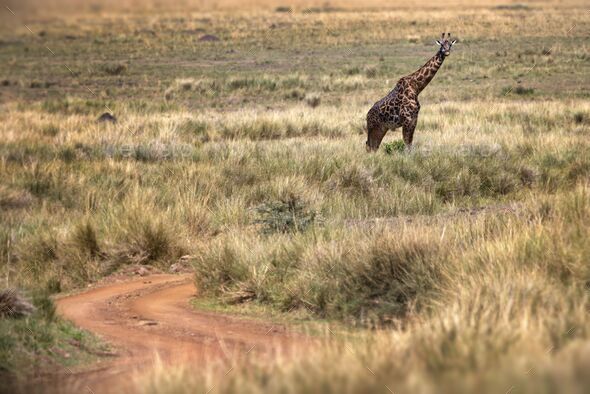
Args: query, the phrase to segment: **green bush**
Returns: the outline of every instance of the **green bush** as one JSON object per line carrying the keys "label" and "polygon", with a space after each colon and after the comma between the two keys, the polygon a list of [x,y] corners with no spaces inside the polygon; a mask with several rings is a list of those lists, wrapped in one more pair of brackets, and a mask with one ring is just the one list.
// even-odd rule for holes
{"label": "green bush", "polygon": [[405,144],[403,140],[398,140],[387,143],[384,144],[384,149],[387,154],[393,154],[396,152],[403,152],[405,149]]}

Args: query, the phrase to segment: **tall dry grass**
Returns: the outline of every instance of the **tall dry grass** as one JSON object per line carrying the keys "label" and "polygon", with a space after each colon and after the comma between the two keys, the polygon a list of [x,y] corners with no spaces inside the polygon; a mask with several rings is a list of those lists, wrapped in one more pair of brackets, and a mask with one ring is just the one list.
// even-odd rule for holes
{"label": "tall dry grass", "polygon": [[[307,350],[287,361],[278,357],[275,363],[238,360],[228,374],[226,365],[199,372],[190,366],[170,370],[163,367],[138,382],[140,388],[149,392],[192,392],[199,390],[222,393],[239,392],[257,393],[270,392],[304,393],[309,392],[359,393],[364,392],[509,392],[584,392],[589,382],[584,371],[589,361],[588,336],[590,332],[587,260],[590,252],[585,242],[589,235],[590,203],[588,186],[580,186],[571,191],[529,202],[516,213],[504,216],[493,213],[476,218],[461,217],[454,221],[442,221],[435,226],[416,224],[402,228],[390,227],[385,237],[376,230],[372,243],[354,233],[354,251],[351,257],[333,259],[336,268],[327,273],[326,266],[316,262],[318,257],[309,257],[293,269],[303,288],[311,288],[309,308],[313,310],[317,287],[330,287],[328,302],[354,294],[348,301],[355,304],[370,296],[373,311],[388,307],[387,302],[397,302],[399,307],[410,301],[413,306],[393,328],[367,332],[326,331],[324,344],[314,351]],[[313,250],[316,256],[328,256],[334,253],[328,245]],[[263,289],[275,280],[273,275],[257,280]],[[264,248],[243,252],[248,255],[270,253]],[[424,247],[433,257],[424,258]],[[446,228],[445,237],[440,236],[441,227]],[[279,286],[280,291],[286,293],[285,286]],[[423,242],[422,250],[415,243]]]}
{"label": "tall dry grass", "polygon": [[[326,330],[326,346],[288,361],[278,358],[274,366],[240,359],[226,378],[226,369],[157,371],[142,389],[158,392],[208,391],[360,392],[585,391],[587,363],[588,201],[590,109],[584,71],[589,52],[583,42],[588,33],[584,4],[578,1],[517,4],[494,2],[412,2],[371,10],[375,3],[332,2],[328,4],[264,1],[241,3],[122,1],[96,4],[57,0],[38,5],[31,2],[7,3],[18,14],[0,25],[1,97],[0,120],[0,275],[8,285],[22,287],[35,296],[36,314],[27,320],[2,321],[0,368],[13,372],[44,357],[64,363],[48,350],[57,345],[80,356],[67,340],[86,336],[55,318],[48,294],[72,289],[136,265],[163,271],[187,253],[196,272],[195,281],[210,304],[228,310],[270,310],[291,320],[327,320],[336,337]],[[424,94],[413,152],[400,152],[394,143],[374,156],[364,153],[366,110],[402,76],[412,71],[434,53],[433,40],[444,29],[459,37],[460,45]],[[117,123],[97,123],[96,118],[108,108],[119,118]],[[216,35],[220,41],[200,42],[204,34]],[[400,139],[400,131],[386,136],[386,143]],[[247,11],[217,12],[226,5]]]}
{"label": "tall dry grass", "polygon": [[[365,155],[361,105],[351,105],[343,119],[338,108],[323,106],[310,111],[298,106],[265,114],[254,109],[224,112],[145,114],[121,111],[121,121],[114,125],[98,125],[91,116],[27,110],[8,107],[0,127],[4,140],[2,147],[2,187],[0,200],[6,211],[2,237],[13,240],[2,255],[11,257],[9,275],[26,280],[29,268],[43,280],[50,280],[53,272],[72,273],[71,277],[59,275],[64,282],[81,284],[126,263],[164,264],[209,244],[210,238],[224,246],[224,236],[272,245],[274,235],[260,235],[266,230],[304,223],[308,231],[297,231],[286,243],[344,240],[339,234],[358,222],[407,215],[443,214],[478,206],[495,206],[526,199],[532,194],[550,194],[571,189],[574,185],[587,180],[590,169],[585,138],[589,108],[585,101],[486,104],[482,103],[432,105],[423,111],[413,153]],[[307,236],[308,232],[327,235]]]}

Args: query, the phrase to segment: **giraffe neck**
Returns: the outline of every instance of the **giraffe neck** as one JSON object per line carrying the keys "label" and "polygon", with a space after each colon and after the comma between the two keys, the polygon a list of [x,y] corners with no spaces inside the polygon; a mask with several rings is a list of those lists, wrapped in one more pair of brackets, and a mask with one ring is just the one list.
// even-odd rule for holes
{"label": "giraffe neck", "polygon": [[435,75],[442,64],[444,60],[444,55],[439,51],[425,64],[415,72],[410,75],[410,77],[416,89],[417,95],[428,85]]}

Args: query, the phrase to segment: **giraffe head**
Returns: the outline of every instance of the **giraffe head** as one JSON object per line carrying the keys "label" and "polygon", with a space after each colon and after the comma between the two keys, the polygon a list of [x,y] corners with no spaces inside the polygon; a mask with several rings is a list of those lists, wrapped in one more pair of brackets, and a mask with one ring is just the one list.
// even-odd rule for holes
{"label": "giraffe head", "polygon": [[443,32],[440,40],[436,40],[436,43],[440,46],[439,53],[444,57],[448,56],[450,53],[452,46],[458,41],[455,39],[451,40],[451,34],[447,32],[447,38],[445,38],[445,33]]}

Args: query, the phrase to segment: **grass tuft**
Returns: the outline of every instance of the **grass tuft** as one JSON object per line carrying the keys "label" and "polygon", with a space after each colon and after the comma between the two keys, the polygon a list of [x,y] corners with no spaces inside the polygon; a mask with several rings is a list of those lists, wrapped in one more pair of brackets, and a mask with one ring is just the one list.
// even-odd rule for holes
{"label": "grass tuft", "polygon": [[161,220],[154,220],[149,218],[145,218],[135,215],[131,215],[128,220],[116,248],[115,256],[115,260],[119,263],[146,264],[170,261],[174,261],[185,253],[174,233],[166,223]]}

